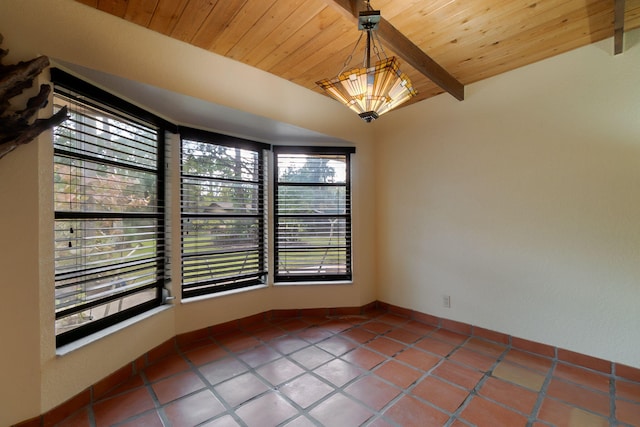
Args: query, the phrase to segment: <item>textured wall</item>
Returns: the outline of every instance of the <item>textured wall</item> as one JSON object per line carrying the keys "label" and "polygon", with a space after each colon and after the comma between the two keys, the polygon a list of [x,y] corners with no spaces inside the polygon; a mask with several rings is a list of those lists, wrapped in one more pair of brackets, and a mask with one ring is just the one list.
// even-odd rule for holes
{"label": "textured wall", "polygon": [[[378,122],[377,167],[379,300],[640,368],[640,262],[640,44],[640,31],[626,34],[627,46],[624,54],[614,57],[611,39],[469,86],[465,102],[459,102],[445,95],[411,106]],[[451,309],[443,308],[442,295],[451,295]]]}

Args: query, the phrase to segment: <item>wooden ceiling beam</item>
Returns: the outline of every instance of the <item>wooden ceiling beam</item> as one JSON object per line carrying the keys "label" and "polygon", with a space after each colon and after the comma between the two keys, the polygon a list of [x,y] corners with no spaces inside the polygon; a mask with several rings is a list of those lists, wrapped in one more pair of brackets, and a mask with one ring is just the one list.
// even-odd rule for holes
{"label": "wooden ceiling beam", "polygon": [[[422,74],[460,101],[464,100],[464,85],[460,82],[405,36],[383,17],[381,17],[377,34],[384,44],[392,49],[396,54]],[[337,9],[356,23],[359,15],[359,11],[366,10],[367,1],[363,0],[326,0],[330,6],[337,6]]]}
{"label": "wooden ceiling beam", "polygon": [[385,19],[381,18],[377,32],[381,40],[409,64],[436,84],[460,101],[464,100],[464,85],[460,82],[441,66],[425,53]]}
{"label": "wooden ceiling beam", "polygon": [[615,55],[619,54],[623,52],[624,24],[625,6],[625,0],[614,0],[615,4],[614,9],[614,53]]}

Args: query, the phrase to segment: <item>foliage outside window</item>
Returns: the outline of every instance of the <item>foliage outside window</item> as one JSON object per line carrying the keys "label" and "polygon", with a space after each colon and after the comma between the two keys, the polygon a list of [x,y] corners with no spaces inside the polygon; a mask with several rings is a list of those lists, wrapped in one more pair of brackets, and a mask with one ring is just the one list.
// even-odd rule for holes
{"label": "foliage outside window", "polygon": [[164,234],[163,131],[158,127],[75,91],[55,82],[54,109],[68,106],[70,118],[54,129],[55,272],[55,327],[57,344],[62,345],[145,311],[160,304],[164,277]]}
{"label": "foliage outside window", "polygon": [[354,152],[354,148],[302,147],[288,147],[280,146],[274,148],[276,169],[275,178],[275,281],[325,281],[348,280],[352,279],[351,250],[350,153]]}
{"label": "foliage outside window", "polygon": [[241,139],[183,128],[182,133],[181,165],[182,296],[190,297],[265,283],[267,271],[265,249],[265,195],[263,150],[270,146]]}

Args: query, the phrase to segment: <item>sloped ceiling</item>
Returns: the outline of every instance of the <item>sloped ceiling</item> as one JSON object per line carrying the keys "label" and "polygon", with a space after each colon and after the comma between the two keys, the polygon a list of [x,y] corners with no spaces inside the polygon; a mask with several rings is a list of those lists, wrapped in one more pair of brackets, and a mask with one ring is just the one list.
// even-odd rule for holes
{"label": "sloped ceiling", "polygon": [[[382,17],[461,83],[465,85],[610,37],[614,35],[616,6],[624,6],[624,31],[640,27],[640,0],[371,0],[370,6],[381,11]],[[344,7],[349,1],[327,0],[76,0],[92,7],[185,42],[247,64],[276,75],[309,89],[320,92],[314,82],[335,75],[342,69],[360,33]],[[412,80],[419,94],[410,102],[416,102],[442,93],[443,89],[413,67],[405,64],[401,67]],[[362,61],[359,57],[351,61],[354,67]],[[386,48],[388,57],[396,53]]]}

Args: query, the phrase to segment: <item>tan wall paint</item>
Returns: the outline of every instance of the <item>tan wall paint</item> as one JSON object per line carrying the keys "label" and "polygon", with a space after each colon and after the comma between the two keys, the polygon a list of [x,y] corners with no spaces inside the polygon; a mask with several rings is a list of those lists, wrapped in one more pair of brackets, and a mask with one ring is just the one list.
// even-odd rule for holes
{"label": "tan wall paint", "polygon": [[38,151],[37,145],[23,147],[0,161],[0,284],[2,294],[0,301],[0,339],[2,349],[0,353],[0,425],[10,425],[10,421],[14,422],[34,415],[40,408],[39,392],[40,388],[40,325],[38,283],[40,279],[38,264],[38,173],[37,169]]}
{"label": "tan wall paint", "polygon": [[[626,33],[627,46],[623,55],[613,57],[611,39],[558,56],[467,87],[466,101],[458,102],[446,94],[412,106],[377,123],[377,170],[379,299],[386,302],[640,368],[640,262],[640,42],[640,32]],[[451,295],[451,309],[443,308],[442,295]]]}
{"label": "tan wall paint", "polygon": [[[53,236],[52,187],[50,134],[42,135],[38,141],[19,149],[0,161],[0,217],[0,281],[4,296],[0,303],[0,337],[7,345],[0,354],[0,425],[9,425],[47,411],[176,334],[278,308],[360,306],[375,300],[373,269],[373,186],[373,165],[372,130],[356,116],[346,113],[337,103],[271,75],[167,38],[70,0],[9,0],[0,3],[0,26],[5,39],[3,47],[12,49],[8,62],[30,59],[41,54],[270,118],[354,142],[357,147],[353,170],[354,204],[354,285],[270,288],[185,303],[176,300],[173,307],[86,345],[63,356],[56,356],[53,325]],[[230,75],[246,82],[240,92],[229,92]],[[179,230],[178,209],[174,206],[172,223]],[[180,280],[172,280],[173,295],[179,295]],[[174,263],[174,279],[179,276],[179,267]],[[177,194],[175,186],[171,196],[175,202]],[[173,248],[179,248],[176,237]]]}

